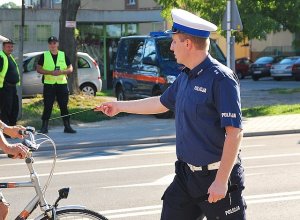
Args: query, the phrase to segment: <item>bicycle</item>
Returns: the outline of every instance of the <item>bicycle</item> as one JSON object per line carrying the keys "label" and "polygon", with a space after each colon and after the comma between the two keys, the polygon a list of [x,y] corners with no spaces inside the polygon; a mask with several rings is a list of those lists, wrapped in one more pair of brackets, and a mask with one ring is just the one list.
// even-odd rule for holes
{"label": "bicycle", "polygon": [[[36,194],[33,199],[29,202],[23,210],[14,220],[26,220],[39,205],[42,213],[34,220],[52,220],[75,219],[81,219],[104,220],[108,219],[98,213],[91,210],[87,209],[83,206],[77,205],[58,207],[60,199],[67,199],[69,192],[69,188],[63,188],[58,190],[59,194],[58,198],[53,205],[49,205],[45,198],[45,193],[51,181],[53,175],[56,162],[57,155],[56,146],[53,140],[48,136],[44,134],[36,133],[34,127],[28,127],[23,131],[19,132],[27,137],[23,140],[23,144],[29,148],[29,151],[25,161],[30,173],[30,177],[31,181],[25,182],[10,182],[0,183],[0,188],[9,188],[30,187],[34,187]],[[38,150],[40,146],[46,142],[50,142],[53,147],[54,152],[54,156],[52,166],[47,180],[42,190],[38,175],[35,171],[33,164],[34,163],[33,152]],[[34,135],[41,135],[45,137],[36,139]],[[7,156],[12,157],[11,154]]]}

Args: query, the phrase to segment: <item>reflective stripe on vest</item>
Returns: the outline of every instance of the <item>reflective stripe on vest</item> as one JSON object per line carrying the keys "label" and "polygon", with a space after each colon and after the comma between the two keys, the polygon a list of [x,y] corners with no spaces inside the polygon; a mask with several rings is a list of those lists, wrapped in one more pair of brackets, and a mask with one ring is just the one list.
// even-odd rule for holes
{"label": "reflective stripe on vest", "polygon": [[[65,58],[65,53],[61,51],[58,51],[56,66],[55,64],[50,51],[46,51],[44,54],[44,61],[43,68],[44,70],[53,71],[57,68],[55,67],[59,67],[60,70],[64,70],[67,69],[67,66]],[[51,75],[44,75],[44,83],[47,84],[67,84],[67,79],[66,75],[53,76]]]}
{"label": "reflective stripe on vest", "polygon": [[[8,59],[6,54],[2,51],[0,51],[0,55],[3,59],[3,65],[2,69],[0,73],[0,88],[3,88],[3,86],[6,74],[7,74],[8,66]],[[10,56],[15,64],[17,68],[17,70],[19,77],[19,83],[16,84],[19,85],[20,85],[20,75],[18,66],[13,56],[11,54]]]}

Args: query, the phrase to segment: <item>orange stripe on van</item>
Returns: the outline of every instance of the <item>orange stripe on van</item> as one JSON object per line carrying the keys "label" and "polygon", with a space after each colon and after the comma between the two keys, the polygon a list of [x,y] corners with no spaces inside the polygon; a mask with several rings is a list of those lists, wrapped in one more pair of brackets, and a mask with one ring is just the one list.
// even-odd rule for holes
{"label": "orange stripe on van", "polygon": [[25,210],[23,210],[19,216],[20,218],[25,220],[25,218],[26,220],[29,215],[29,212]]}
{"label": "orange stripe on van", "polygon": [[140,81],[151,82],[159,84],[165,84],[166,82],[165,78],[164,77],[150,76],[143,75],[139,74],[134,74],[122,73],[115,71],[113,73],[113,77],[116,78],[125,78],[134,79]]}
{"label": "orange stripe on van", "polygon": [[16,183],[12,182],[8,183],[7,184],[7,188],[16,188]]}

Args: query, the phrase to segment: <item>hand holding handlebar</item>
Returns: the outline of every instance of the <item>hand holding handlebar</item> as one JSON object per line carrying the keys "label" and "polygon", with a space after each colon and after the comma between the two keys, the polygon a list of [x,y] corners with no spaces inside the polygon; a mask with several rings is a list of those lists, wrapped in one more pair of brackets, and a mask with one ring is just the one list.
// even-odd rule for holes
{"label": "hand holding handlebar", "polygon": [[5,134],[11,137],[12,138],[16,138],[23,139],[24,137],[22,133],[19,131],[25,131],[26,129],[25,127],[18,125],[16,126],[8,126],[6,130],[5,129]]}
{"label": "hand holding handlebar", "polygon": [[[22,159],[26,157],[30,149],[31,150],[36,150],[38,147],[33,140],[24,139],[22,143],[20,143],[8,145],[6,152],[7,153],[9,158],[17,159],[16,158]],[[23,137],[29,134],[32,139],[33,135],[31,134],[35,133],[35,128],[27,126],[26,128],[22,127],[22,129],[18,129],[18,134]]]}
{"label": "hand holding handlebar", "polygon": [[20,143],[16,143],[18,144],[14,144],[8,145],[5,153],[7,153],[9,158],[18,159],[16,158],[23,159],[26,157],[29,150],[26,146]]}

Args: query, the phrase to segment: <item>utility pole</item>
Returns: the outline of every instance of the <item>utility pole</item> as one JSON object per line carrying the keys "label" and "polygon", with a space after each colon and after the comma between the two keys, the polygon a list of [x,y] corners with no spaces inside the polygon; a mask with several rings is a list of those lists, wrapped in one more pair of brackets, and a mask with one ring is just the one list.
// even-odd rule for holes
{"label": "utility pole", "polygon": [[21,118],[22,116],[22,91],[23,67],[23,59],[24,41],[24,36],[25,10],[25,0],[22,0],[21,17],[21,24],[19,30],[19,48],[18,63],[20,75],[20,85],[18,88],[19,107],[19,113],[18,118]]}
{"label": "utility pole", "polygon": [[235,36],[231,36],[231,31],[234,30],[241,31],[243,28],[242,23],[236,2],[236,0],[227,0],[227,5],[226,10],[223,17],[222,26],[222,30],[226,30],[227,35],[226,38],[226,50],[227,66],[233,70],[234,72],[235,70]]}
{"label": "utility pole", "polygon": [[227,33],[226,36],[226,49],[227,65],[230,69],[231,67],[230,50],[231,46],[230,44],[231,32],[231,0],[227,0],[227,4],[226,11],[227,9],[226,28]]}

